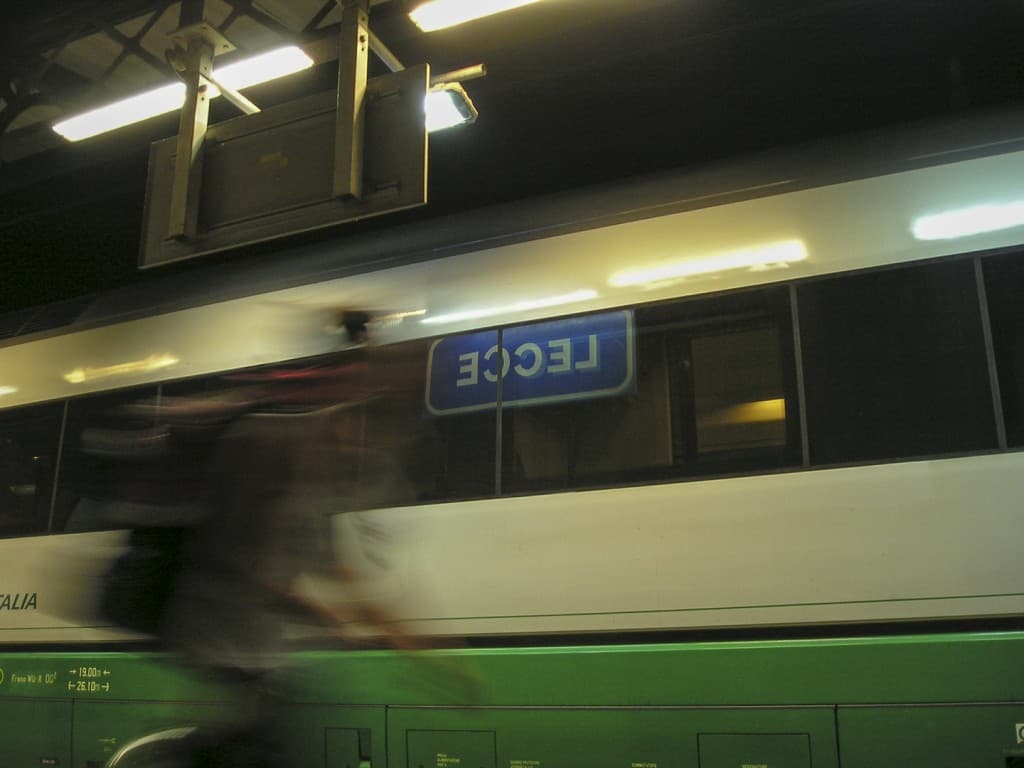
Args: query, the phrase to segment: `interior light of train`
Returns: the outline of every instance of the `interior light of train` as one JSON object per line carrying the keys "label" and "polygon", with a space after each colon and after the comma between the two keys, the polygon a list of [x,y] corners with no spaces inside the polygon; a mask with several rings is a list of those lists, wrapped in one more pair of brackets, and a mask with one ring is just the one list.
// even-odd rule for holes
{"label": "interior light of train", "polygon": [[[184,105],[185,87],[182,82],[175,82],[54,123],[53,130],[70,141],[77,141],[174,111]],[[235,62],[214,71],[214,77],[225,85],[239,90],[292,74],[312,66],[314,61],[296,46],[288,46],[260,54],[245,60]],[[212,84],[208,92],[211,98],[219,96],[219,92]]]}
{"label": "interior light of train", "polygon": [[140,360],[101,367],[78,367],[62,376],[69,383],[77,384],[118,375],[150,372],[175,366],[180,362],[179,358],[169,354],[156,354]]}
{"label": "interior light of train", "polygon": [[478,114],[476,109],[465,90],[457,83],[449,83],[429,91],[425,100],[426,126],[428,132],[434,132],[455,126],[474,122]]}
{"label": "interior light of train", "polygon": [[7,385],[0,385],[0,397],[13,394],[17,392],[18,388],[13,386]]}
{"label": "interior light of train", "polygon": [[809,256],[806,246],[801,240],[793,239],[767,245],[735,250],[698,258],[679,260],[639,269],[627,270],[613,274],[608,281],[613,287],[621,287],[650,284],[700,275],[712,274],[735,269],[761,270],[788,266],[792,263],[806,260]]}
{"label": "interior light of train", "polygon": [[698,417],[698,426],[707,427],[785,421],[786,409],[785,399],[778,398],[743,403],[719,409],[708,414]]}
{"label": "interior light of train", "polygon": [[920,217],[913,222],[912,232],[917,240],[939,240],[960,238],[1024,225],[1024,200],[1001,204],[983,204]]}
{"label": "interior light of train", "polygon": [[408,14],[414,23],[424,32],[428,32],[446,28],[537,2],[539,0],[432,0],[418,6]]}
{"label": "interior light of train", "polygon": [[467,310],[445,314],[425,317],[420,323],[427,324],[446,324],[489,317],[563,305],[595,299],[600,295],[595,290],[583,289],[565,294],[520,301],[509,305]]}

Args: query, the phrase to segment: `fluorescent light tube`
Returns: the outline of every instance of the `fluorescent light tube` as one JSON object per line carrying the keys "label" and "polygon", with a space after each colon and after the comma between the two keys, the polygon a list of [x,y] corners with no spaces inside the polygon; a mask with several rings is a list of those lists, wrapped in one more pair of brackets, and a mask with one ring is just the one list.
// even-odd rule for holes
{"label": "fluorescent light tube", "polygon": [[231,89],[240,90],[293,74],[311,67],[314,62],[302,49],[295,46],[289,46],[263,53],[242,61],[235,62],[214,70],[213,75],[215,79]]}
{"label": "fluorescent light tube", "polygon": [[428,32],[446,28],[533,3],[539,0],[432,0],[419,6],[409,13],[409,16],[422,31]]}
{"label": "fluorescent light tube", "polygon": [[109,104],[53,124],[53,130],[70,141],[77,141],[174,111],[183,105],[185,96],[185,85],[180,81]]}
{"label": "fluorescent light tube", "polygon": [[[113,103],[58,122],[53,127],[54,131],[70,141],[77,141],[174,111],[183,105],[185,97],[185,85],[179,81]],[[213,76],[225,85],[239,90],[292,74],[313,65],[313,60],[298,47],[290,46],[264,53],[214,70]],[[208,94],[213,98],[220,95],[216,87],[211,87]]]}

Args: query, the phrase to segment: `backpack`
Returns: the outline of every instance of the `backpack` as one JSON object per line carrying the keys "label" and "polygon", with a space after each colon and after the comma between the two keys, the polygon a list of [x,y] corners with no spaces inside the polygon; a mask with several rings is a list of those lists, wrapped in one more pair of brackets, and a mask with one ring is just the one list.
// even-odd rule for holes
{"label": "backpack", "polygon": [[99,611],[104,618],[121,627],[146,634],[157,635],[173,594],[183,563],[184,544],[190,529],[184,525],[163,527],[141,527],[132,530],[128,549],[114,563],[103,577]]}
{"label": "backpack", "polygon": [[[98,609],[101,617],[116,626],[145,634],[158,635],[162,621],[175,591],[179,575],[183,568],[185,544],[202,518],[201,508],[193,498],[162,498],[169,487],[180,491],[181,481],[175,474],[183,458],[178,441],[169,429],[144,430],[92,427],[82,433],[82,452],[103,461],[114,475],[129,477],[133,499],[107,498],[109,508],[107,526],[130,527],[129,545],[102,576]],[[204,453],[206,440],[198,440],[189,448]]]}

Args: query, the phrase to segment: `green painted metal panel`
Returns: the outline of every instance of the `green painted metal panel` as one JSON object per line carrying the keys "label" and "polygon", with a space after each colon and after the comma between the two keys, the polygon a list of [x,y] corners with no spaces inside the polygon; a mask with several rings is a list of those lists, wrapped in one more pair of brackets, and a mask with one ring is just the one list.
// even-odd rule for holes
{"label": "green painted metal panel", "polygon": [[495,768],[495,736],[493,732],[485,731],[450,730],[407,730],[405,734],[406,738],[406,764],[408,768]]}
{"label": "green painted metal panel", "polygon": [[[836,764],[834,708],[843,706],[839,729],[845,768],[877,765],[878,744],[891,745],[896,766],[921,750],[935,750],[929,739],[957,734],[948,751],[958,759],[983,753],[987,765],[1016,743],[1012,725],[1024,722],[1024,677],[1018,660],[1024,657],[1024,633],[979,633],[889,638],[447,650],[406,655],[387,651],[322,651],[294,654],[290,680],[296,692],[281,725],[302,765],[327,766],[328,754],[352,755],[342,735],[328,748],[330,729],[365,731],[366,749],[361,741],[359,761],[384,766],[391,748],[391,766],[406,765],[405,730],[493,731],[500,768],[539,768],[529,761],[564,761],[568,755],[601,753],[640,764],[697,766],[699,734],[809,734],[814,768]],[[39,721],[50,723],[53,749],[75,749],[74,759],[100,760],[117,744],[159,726],[173,725],[228,706],[226,692],[190,674],[169,657],[143,653],[0,652],[0,700],[14,715],[0,719],[0,742],[31,752],[39,745],[21,724],[18,705],[39,706]],[[904,731],[886,724],[917,716],[914,727]],[[953,723],[942,720],[958,706],[967,713]],[[970,709],[970,703],[1009,707],[994,722],[999,706]],[[385,723],[398,723],[386,737]]]}
{"label": "green painted metal panel", "polygon": [[844,707],[839,709],[838,717],[843,768],[904,768],[908,766],[927,766],[931,768],[1006,768],[1005,753],[1017,747],[1018,724],[1024,724],[1024,704],[1002,705],[968,705],[889,707]]}
{"label": "green painted metal panel", "polygon": [[348,728],[329,728],[325,730],[324,761],[325,768],[371,768],[372,762],[368,757],[364,761],[360,740],[360,733],[358,729]]}
{"label": "green painted metal panel", "polygon": [[221,721],[229,715],[225,708],[216,704],[191,702],[145,702],[79,701],[74,704],[73,727],[74,738],[73,743],[76,768],[89,762],[102,764],[125,743],[162,729]]}
{"label": "green painted metal panel", "polygon": [[0,698],[20,697],[29,698],[47,697],[80,700],[170,700],[213,701],[223,698],[223,692],[186,667],[173,663],[169,657],[158,654],[126,653],[83,653],[12,652],[0,650]]}
{"label": "green painted metal panel", "polygon": [[[360,654],[307,653],[303,660],[317,671],[300,690],[309,701],[332,701],[343,690],[349,703],[444,704],[510,704],[526,706],[619,705],[803,705],[877,702],[898,703],[966,701],[1011,701],[1024,699],[1024,682],[1019,661],[1024,655],[1024,632],[847,639],[460,650],[409,656],[383,651]],[[479,680],[478,691],[467,686],[461,678],[468,676]]]}
{"label": "green painted metal panel", "polygon": [[698,740],[700,768],[811,768],[811,741],[808,734],[700,734]]}
{"label": "green painted metal panel", "polygon": [[22,766],[55,766],[59,767],[71,765],[71,702],[40,700],[36,701],[0,701],[0,766],[15,768]]}
{"label": "green painted metal panel", "polygon": [[[838,764],[835,737],[834,709],[825,707],[791,709],[779,708],[710,709],[698,708],[492,708],[470,709],[433,708],[393,708],[389,710],[389,752],[393,765],[421,768],[478,768],[473,758],[466,758],[458,746],[465,734],[493,734],[497,768],[543,768],[561,766],[619,766],[626,768],[695,768],[699,763],[698,747],[701,734],[745,734],[761,740],[765,749],[754,754],[791,759],[777,768],[809,768],[811,762],[793,762],[791,758],[799,752],[787,742],[784,746],[771,740],[778,735],[800,734],[804,757],[814,753],[814,768],[835,768]],[[430,734],[430,750],[420,748],[425,734]]]}
{"label": "green painted metal panel", "polygon": [[[509,704],[527,706],[620,705],[791,705],[1024,700],[1024,680],[1018,660],[1024,657],[1024,633],[989,633],[836,640],[698,643],[531,648],[464,649],[405,654],[386,651],[320,651],[294,655],[294,686],[301,703],[361,705]],[[158,654],[76,653],[0,653],[0,698],[22,697],[85,700],[223,700],[224,692]]]}
{"label": "green painted metal panel", "polygon": [[360,707],[293,705],[284,708],[280,724],[281,736],[291,764],[305,768],[373,768],[386,766],[385,707]]}

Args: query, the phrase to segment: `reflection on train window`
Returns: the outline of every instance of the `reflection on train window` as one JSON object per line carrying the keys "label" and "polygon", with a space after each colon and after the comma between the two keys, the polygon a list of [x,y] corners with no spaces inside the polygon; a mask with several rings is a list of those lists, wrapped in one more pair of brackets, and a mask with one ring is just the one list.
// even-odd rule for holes
{"label": "reflection on train window", "polygon": [[183,485],[177,481],[174,457],[170,455],[165,433],[155,421],[158,387],[150,386],[111,394],[80,398],[69,402],[59,485],[54,512],[54,530],[72,532],[146,525],[176,501]]}
{"label": "reflection on train window", "polygon": [[386,421],[394,432],[404,436],[400,455],[405,475],[415,489],[415,500],[421,502],[466,499],[493,495],[496,457],[496,428],[495,405],[480,411],[453,414],[441,419],[432,416],[424,400],[429,394],[433,341],[420,340],[370,350],[370,364],[378,380],[376,388],[384,394],[379,408],[371,409],[371,413],[391,412]]}
{"label": "reflection on train window", "polygon": [[1007,441],[1010,446],[1024,446],[1024,314],[1021,310],[1021,301],[1024,296],[1024,263],[1019,252],[984,260],[983,267],[1003,410],[1007,434]]}
{"label": "reflection on train window", "polygon": [[701,454],[759,448],[778,448],[786,445],[786,408],[778,327],[769,327],[693,338],[691,342],[691,352],[696,420],[696,450]]}
{"label": "reflection on train window", "polygon": [[[684,301],[625,312],[609,313],[504,330],[508,368],[503,387],[503,491],[511,492],[600,485],[767,469],[799,463],[799,427],[796,417],[794,368],[786,290],[771,289],[727,297]],[[540,348],[544,361],[536,362],[534,350]]]}
{"label": "reflection on train window", "polygon": [[996,447],[996,433],[973,263],[961,260],[831,278],[806,284],[798,289],[804,361],[811,457],[814,464],[926,455]]}
{"label": "reflection on train window", "polygon": [[0,412],[0,538],[46,532],[49,519],[53,482],[63,410],[63,404],[23,408]]}
{"label": "reflection on train window", "polygon": [[[229,422],[248,412],[290,412],[339,407],[336,431],[340,477],[358,475],[357,487],[338,487],[340,508],[353,509],[485,496],[493,493],[495,430],[494,415],[472,414],[438,424],[425,417],[423,401],[429,344],[426,340],[337,353],[315,358],[162,386],[162,421],[178,432],[186,425],[193,436],[188,454],[181,457],[183,468],[197,483],[205,482],[203,456]],[[179,450],[185,441],[176,439]]]}

